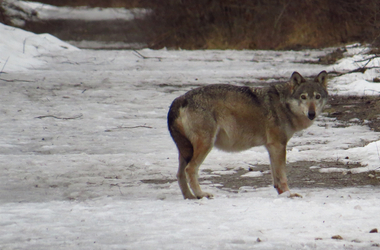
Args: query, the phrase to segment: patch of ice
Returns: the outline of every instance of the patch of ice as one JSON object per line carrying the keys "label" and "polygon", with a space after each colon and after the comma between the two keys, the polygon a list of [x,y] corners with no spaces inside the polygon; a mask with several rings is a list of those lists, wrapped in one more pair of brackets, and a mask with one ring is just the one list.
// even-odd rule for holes
{"label": "patch of ice", "polygon": [[260,171],[251,171],[241,176],[242,177],[259,177],[263,176],[263,173]]}
{"label": "patch of ice", "polygon": [[218,175],[231,175],[236,173],[236,171],[232,170],[224,170],[219,171],[214,171],[211,173]]}
{"label": "patch of ice", "polygon": [[342,168],[337,168],[331,167],[329,168],[324,168],[319,170],[319,172],[324,173],[340,172],[343,173],[348,171],[348,169]]}

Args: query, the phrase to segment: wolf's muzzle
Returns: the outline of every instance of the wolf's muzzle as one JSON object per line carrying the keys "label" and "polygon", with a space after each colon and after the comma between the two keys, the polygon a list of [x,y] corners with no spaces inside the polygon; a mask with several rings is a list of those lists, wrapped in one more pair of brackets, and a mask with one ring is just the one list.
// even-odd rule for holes
{"label": "wolf's muzzle", "polygon": [[316,116],[316,115],[315,111],[309,111],[308,113],[308,117],[310,120],[314,120]]}

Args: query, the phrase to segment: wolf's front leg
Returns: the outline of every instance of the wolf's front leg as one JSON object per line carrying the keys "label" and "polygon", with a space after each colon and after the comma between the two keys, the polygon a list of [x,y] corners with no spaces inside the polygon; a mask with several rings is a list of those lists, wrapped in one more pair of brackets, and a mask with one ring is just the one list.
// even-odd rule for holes
{"label": "wolf's front leg", "polygon": [[296,197],[303,197],[300,195],[295,193],[291,193],[287,183],[286,170],[286,144],[278,143],[271,143],[266,145],[270,158],[270,165],[273,182],[273,184],[279,194],[281,194],[288,191],[290,193],[289,197],[291,198]]}

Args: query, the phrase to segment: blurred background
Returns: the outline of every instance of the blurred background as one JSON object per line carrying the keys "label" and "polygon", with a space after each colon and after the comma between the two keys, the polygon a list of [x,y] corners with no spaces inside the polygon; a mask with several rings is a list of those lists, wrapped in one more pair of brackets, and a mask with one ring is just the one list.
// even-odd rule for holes
{"label": "blurred background", "polygon": [[[189,1],[183,0],[68,0],[41,0],[37,2],[71,10],[96,8],[98,13],[112,7],[119,14],[115,18],[99,19],[77,19],[61,17],[52,19],[40,18],[38,9],[30,11],[21,10],[16,1],[8,0],[0,0],[0,22],[9,25],[17,26],[35,33],[49,33],[63,40],[68,41],[79,47],[90,47],[82,41],[100,41],[105,48],[107,44],[113,44],[112,49],[137,49],[145,47],[156,49],[166,48],[176,49],[259,49],[291,50],[336,46],[356,42],[373,44],[377,48],[380,44],[380,1],[376,0],[193,0]],[[133,14],[133,18],[120,18],[120,9],[127,9]],[[101,45],[93,47],[101,49]]]}

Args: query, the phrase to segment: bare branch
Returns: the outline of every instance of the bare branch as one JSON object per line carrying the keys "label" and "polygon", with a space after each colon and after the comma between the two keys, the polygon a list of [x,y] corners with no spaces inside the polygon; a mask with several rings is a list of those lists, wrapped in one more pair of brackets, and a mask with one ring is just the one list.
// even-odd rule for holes
{"label": "bare branch", "polygon": [[0,72],[0,75],[5,72],[3,71],[10,57],[9,55],[3,66]]}
{"label": "bare branch", "polygon": [[77,119],[83,116],[83,114],[79,114],[79,115],[72,117],[60,117],[53,115],[49,115],[34,117],[40,119],[46,118],[50,118],[49,117],[57,119],[66,120]]}
{"label": "bare branch", "polygon": [[106,132],[111,132],[115,130],[127,129],[142,128],[147,128],[151,129],[154,127],[144,125],[141,125],[137,126],[133,126],[125,127],[121,126],[113,129],[108,129],[104,131]]}
{"label": "bare branch", "polygon": [[375,66],[377,67],[373,66],[375,67],[361,67],[347,72],[343,72],[331,71],[327,73],[330,74],[334,74],[338,76],[345,75],[345,74],[358,73],[365,73],[366,70],[371,69],[380,68],[380,66]]}
{"label": "bare branch", "polygon": [[359,60],[353,62],[363,62],[369,60],[370,61],[376,58],[379,58],[380,56],[380,55],[375,55],[361,60]]}
{"label": "bare branch", "polygon": [[[36,81],[23,80],[15,79],[9,80],[0,78],[0,80],[7,82],[34,82]],[[0,73],[4,73],[5,72],[0,72]]]}
{"label": "bare branch", "polygon": [[148,57],[143,55],[137,51],[136,50],[132,50],[136,53],[133,55],[135,55],[140,58],[145,59],[157,59],[161,60],[163,58],[161,57]]}

